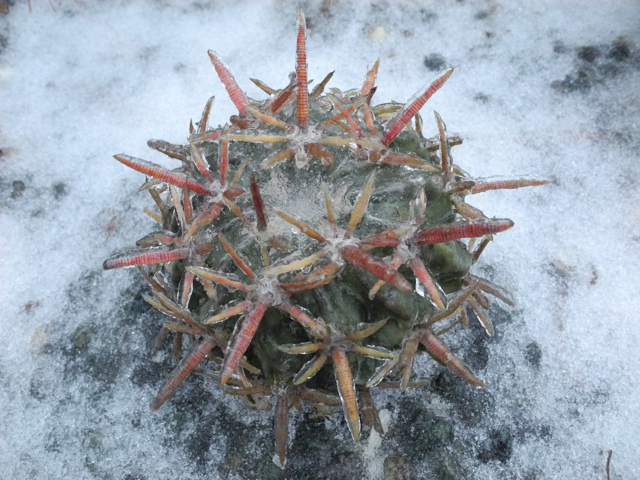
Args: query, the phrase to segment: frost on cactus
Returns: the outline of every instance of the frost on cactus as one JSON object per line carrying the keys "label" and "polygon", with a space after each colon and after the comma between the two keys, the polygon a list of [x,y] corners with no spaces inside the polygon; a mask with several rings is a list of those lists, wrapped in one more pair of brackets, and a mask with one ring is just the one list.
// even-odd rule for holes
{"label": "frost on cactus", "polygon": [[216,52],[209,51],[211,62],[238,111],[224,127],[209,127],[213,97],[207,102],[199,124],[191,125],[187,146],[150,139],[148,145],[177,161],[174,170],[123,154],[114,158],[148,177],[142,189],[149,192],[157,209],[144,211],[161,226],[137,242],[137,248],[105,260],[104,269],[137,266],[152,289],[145,300],[168,317],[157,337],[156,350],[171,336],[177,366],[150,406],[157,410],[194,370],[216,379],[227,393],[245,397],[249,405],[265,395],[275,400],[276,452],[284,465],[287,441],[288,412],[291,407],[327,416],[341,408],[354,441],[360,440],[361,411],[374,412],[361,418],[381,432],[370,390],[376,386],[403,389],[423,385],[411,379],[415,353],[423,350],[463,380],[479,388],[486,385],[446,348],[442,334],[455,326],[467,327],[470,315],[480,320],[489,336],[495,331],[487,312],[490,296],[512,306],[513,300],[502,288],[469,272],[493,237],[514,225],[509,219],[489,218],[466,202],[469,196],[489,190],[539,185],[547,182],[528,178],[477,179],[453,163],[451,148],[462,141],[447,134],[445,124],[435,112],[436,137],[424,138],[420,109],[452,74],[451,68],[437,76],[407,102],[372,105],[379,61],[368,71],[360,88],[344,91],[328,87],[332,72],[314,87],[307,77],[305,20],[301,11],[298,18],[295,71],[284,89],[274,89],[257,80],[252,81],[269,96],[264,100],[248,99]]}

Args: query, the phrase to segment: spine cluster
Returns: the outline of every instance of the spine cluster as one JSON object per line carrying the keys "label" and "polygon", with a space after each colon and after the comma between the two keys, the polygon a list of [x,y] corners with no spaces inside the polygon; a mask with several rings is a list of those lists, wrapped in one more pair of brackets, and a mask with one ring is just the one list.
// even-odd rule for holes
{"label": "spine cluster", "polygon": [[[305,19],[301,10],[298,17],[295,72],[285,88],[273,89],[258,80],[251,80],[267,94],[266,100],[248,99],[218,55],[209,50],[210,61],[238,111],[226,125],[213,128],[208,124],[214,96],[207,102],[199,124],[191,125],[187,146],[151,139],[147,145],[180,163],[174,170],[123,153],[114,158],[148,177],[142,189],[148,191],[158,209],[145,211],[161,227],[138,241],[136,248],[105,260],[104,269],[137,266],[150,286],[152,294],[143,298],[168,318],[158,333],[157,350],[171,334],[177,366],[150,406],[157,410],[194,370],[214,377],[229,394],[243,396],[250,404],[265,394],[275,398],[276,449],[283,466],[285,461],[289,408],[310,408],[325,416],[341,408],[354,441],[360,440],[361,409],[375,413],[362,418],[381,432],[370,390],[379,385],[401,389],[422,384],[410,381],[416,352],[424,350],[460,378],[477,387],[486,387],[445,345],[439,337],[449,329],[477,318],[490,336],[495,331],[487,312],[490,295],[512,306],[514,301],[505,290],[468,272],[493,237],[514,225],[509,219],[489,218],[466,202],[468,196],[490,190],[540,185],[548,182],[526,178],[475,179],[453,163],[450,149],[462,140],[447,134],[443,120],[435,113],[438,136],[425,139],[420,109],[453,73],[447,69],[417,92],[406,104],[390,103],[372,106],[379,60],[369,69],[360,88],[346,91],[327,87],[332,72],[309,91]],[[182,348],[185,337],[191,348]]]}

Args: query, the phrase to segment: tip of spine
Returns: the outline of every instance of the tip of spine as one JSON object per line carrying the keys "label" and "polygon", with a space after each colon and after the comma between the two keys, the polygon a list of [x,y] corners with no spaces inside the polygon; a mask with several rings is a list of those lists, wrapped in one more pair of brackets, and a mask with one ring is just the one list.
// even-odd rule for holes
{"label": "tip of spine", "polygon": [[439,83],[439,86],[442,86],[449,78],[452,74],[455,68],[451,67],[450,68],[443,70],[437,74],[431,84],[435,83]]}

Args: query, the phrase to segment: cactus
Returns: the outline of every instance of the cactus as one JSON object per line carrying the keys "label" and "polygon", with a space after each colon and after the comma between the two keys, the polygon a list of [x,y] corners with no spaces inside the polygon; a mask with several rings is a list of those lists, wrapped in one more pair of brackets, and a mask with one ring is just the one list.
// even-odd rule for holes
{"label": "cactus", "polygon": [[[477,387],[487,386],[446,348],[440,336],[451,328],[477,318],[490,336],[495,332],[487,311],[490,295],[511,306],[514,302],[505,290],[468,272],[494,236],[514,225],[510,220],[489,218],[466,202],[468,196],[494,189],[541,185],[548,182],[531,178],[503,179],[475,179],[453,163],[450,149],[462,140],[448,135],[443,120],[435,113],[438,135],[431,139],[423,137],[420,109],[452,74],[452,69],[442,72],[404,105],[395,102],[372,106],[379,60],[368,70],[361,88],[344,91],[326,87],[333,73],[308,91],[305,18],[299,11],[295,71],[285,89],[274,89],[255,79],[251,80],[269,96],[265,101],[247,98],[222,60],[211,50],[208,56],[238,111],[223,128],[208,126],[214,97],[207,102],[199,124],[191,125],[187,146],[150,139],[148,145],[181,163],[173,170],[122,153],[114,158],[149,177],[142,189],[150,192],[158,211],[144,210],[161,228],[139,240],[136,248],[105,260],[104,269],[137,266],[153,292],[144,299],[167,316],[156,341],[157,350],[171,334],[177,366],[150,406],[157,410],[194,370],[215,378],[227,393],[244,397],[249,404],[264,395],[275,399],[276,450],[282,466],[285,462],[289,408],[309,409],[326,416],[341,408],[354,441],[360,440],[360,410],[371,412],[362,419],[381,432],[370,389],[377,386],[405,389],[423,384],[410,381],[415,354],[424,350],[460,378]],[[185,335],[192,348],[182,348]]]}

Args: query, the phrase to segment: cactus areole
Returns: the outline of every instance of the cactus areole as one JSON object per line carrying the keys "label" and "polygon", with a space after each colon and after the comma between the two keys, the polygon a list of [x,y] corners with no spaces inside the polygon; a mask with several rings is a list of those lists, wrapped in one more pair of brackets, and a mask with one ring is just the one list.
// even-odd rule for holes
{"label": "cactus areole", "polygon": [[[547,182],[530,178],[476,179],[452,162],[451,148],[462,141],[448,133],[438,113],[428,122],[438,128],[434,138],[423,137],[423,107],[452,74],[452,68],[440,73],[405,103],[372,104],[379,60],[369,69],[360,88],[343,91],[329,87],[330,73],[318,84],[307,79],[306,23],[302,11],[298,12],[295,72],[283,89],[271,88],[259,80],[251,79],[267,96],[259,101],[247,97],[217,53],[208,51],[212,65],[238,111],[223,127],[210,127],[213,97],[206,104],[200,122],[192,125],[186,146],[151,139],[147,145],[169,156],[177,165],[172,169],[123,154],[114,158],[148,177],[143,187],[152,197],[156,208],[145,211],[160,227],[137,242],[138,247],[105,260],[104,269],[137,266],[152,289],[143,298],[166,316],[155,343],[158,350],[170,336],[177,366],[150,406],[157,410],[195,369],[216,379],[227,394],[245,396],[249,404],[258,393],[273,399],[275,411],[275,444],[279,462],[284,466],[288,432],[288,413],[291,407],[326,415],[341,410],[354,441],[360,440],[361,410],[375,411],[370,389],[381,386],[403,389],[422,385],[411,378],[415,354],[426,351],[459,378],[477,387],[486,387],[446,346],[440,334],[458,324],[465,328],[470,316],[478,319],[490,336],[494,330],[486,311],[490,295],[511,306],[513,302],[507,291],[469,271],[489,242],[514,224],[509,219],[489,218],[466,202],[469,196],[488,190],[540,185]],[[381,431],[378,420],[372,426]]]}

